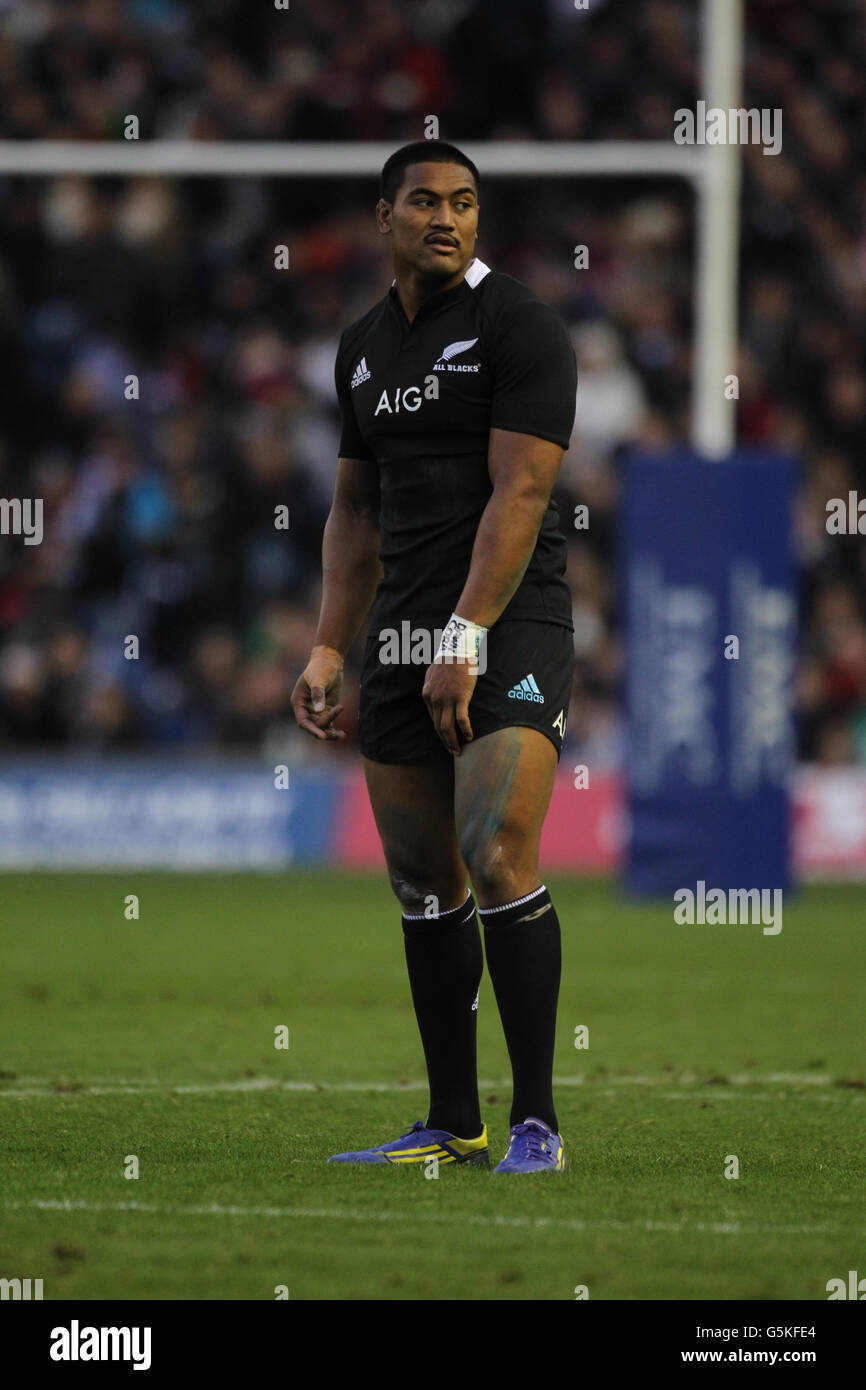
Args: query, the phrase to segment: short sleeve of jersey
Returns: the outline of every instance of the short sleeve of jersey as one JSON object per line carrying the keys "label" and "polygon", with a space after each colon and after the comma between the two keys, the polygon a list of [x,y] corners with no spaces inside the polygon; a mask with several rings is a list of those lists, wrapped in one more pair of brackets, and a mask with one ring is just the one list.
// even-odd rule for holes
{"label": "short sleeve of jersey", "polygon": [[575,355],[567,330],[558,316],[549,306],[538,300],[528,300],[505,312],[494,333],[491,360],[492,374],[491,427],[529,434],[555,443],[564,449],[568,447],[575,417],[577,378]]}
{"label": "short sleeve of jersey", "polygon": [[374,461],[374,455],[361,437],[351,397],[351,392],[348,381],[348,365],[344,351],[344,336],[341,336],[335,362],[335,387],[339,405],[341,421],[341,432],[339,450],[340,457]]}

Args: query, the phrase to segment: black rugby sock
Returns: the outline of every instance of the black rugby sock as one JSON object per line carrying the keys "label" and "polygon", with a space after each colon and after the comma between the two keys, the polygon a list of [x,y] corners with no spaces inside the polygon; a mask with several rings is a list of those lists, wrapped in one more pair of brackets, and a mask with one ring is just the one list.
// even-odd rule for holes
{"label": "black rugby sock", "polygon": [[476,1051],[477,998],[483,969],[483,954],[474,901],[470,893],[463,904],[434,918],[403,914],[404,943],[412,996],[426,1060],[430,1092],[429,1128],[444,1130],[460,1138],[475,1139],[483,1132],[478,1095]]}
{"label": "black rugby sock", "polygon": [[512,1065],[514,1085],[510,1124],[521,1123],[531,1116],[540,1119],[559,1132],[553,1100],[552,1079],[557,1005],[561,970],[560,923],[545,885],[510,904],[479,910],[484,927],[484,942],[488,969],[493,985]]}

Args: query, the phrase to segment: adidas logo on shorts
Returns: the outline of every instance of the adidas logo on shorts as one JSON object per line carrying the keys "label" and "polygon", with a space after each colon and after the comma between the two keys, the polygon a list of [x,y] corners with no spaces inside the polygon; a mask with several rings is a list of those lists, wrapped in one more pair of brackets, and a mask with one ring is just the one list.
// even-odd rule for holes
{"label": "adidas logo on shorts", "polygon": [[508,699],[525,700],[544,704],[544,698],[537,685],[534,676],[530,673],[514,686],[508,693]]}

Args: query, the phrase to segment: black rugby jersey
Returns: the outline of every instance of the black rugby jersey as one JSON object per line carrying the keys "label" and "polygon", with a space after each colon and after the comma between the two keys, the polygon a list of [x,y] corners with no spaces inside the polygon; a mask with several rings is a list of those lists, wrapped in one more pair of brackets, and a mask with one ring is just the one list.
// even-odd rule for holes
{"label": "black rugby jersey", "polygon": [[[510,429],[568,446],[574,419],[577,372],[572,344],[559,315],[520,282],[474,258],[459,285],[436,293],[423,303],[411,325],[397,294],[396,281],[380,302],[342,333],[335,366],[335,381],[341,412],[340,456],[377,462],[380,475],[380,555],[384,569],[370,617],[369,633],[409,621],[414,627],[443,628],[457,603],[468,574],[477,527],[492,490],[487,466],[490,428]],[[547,508],[525,576],[498,620],[514,618],[542,620],[572,627],[570,591],[565,581],[566,545],[553,501]]]}

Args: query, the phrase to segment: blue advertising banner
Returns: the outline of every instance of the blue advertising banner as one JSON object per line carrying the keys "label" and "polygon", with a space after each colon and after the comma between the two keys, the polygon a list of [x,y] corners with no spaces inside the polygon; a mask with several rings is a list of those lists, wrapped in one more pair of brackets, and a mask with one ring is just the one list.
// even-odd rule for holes
{"label": "blue advertising banner", "polygon": [[625,618],[627,730],[625,776],[630,829],[625,878],[633,892],[667,894],[702,881],[709,889],[784,889],[789,883],[789,787],[794,755],[793,688],[797,613],[792,532],[794,465],[791,459],[744,450],[718,463],[682,450],[662,455],[634,454],[626,462],[621,538],[622,604]]}
{"label": "blue advertising banner", "polygon": [[180,870],[280,870],[297,863],[315,863],[330,857],[339,787],[333,778],[304,771],[290,772],[287,786],[276,785],[275,769],[266,765],[119,763],[70,765],[58,761],[7,763],[0,771],[0,869],[54,868],[107,870],[128,867]]}

